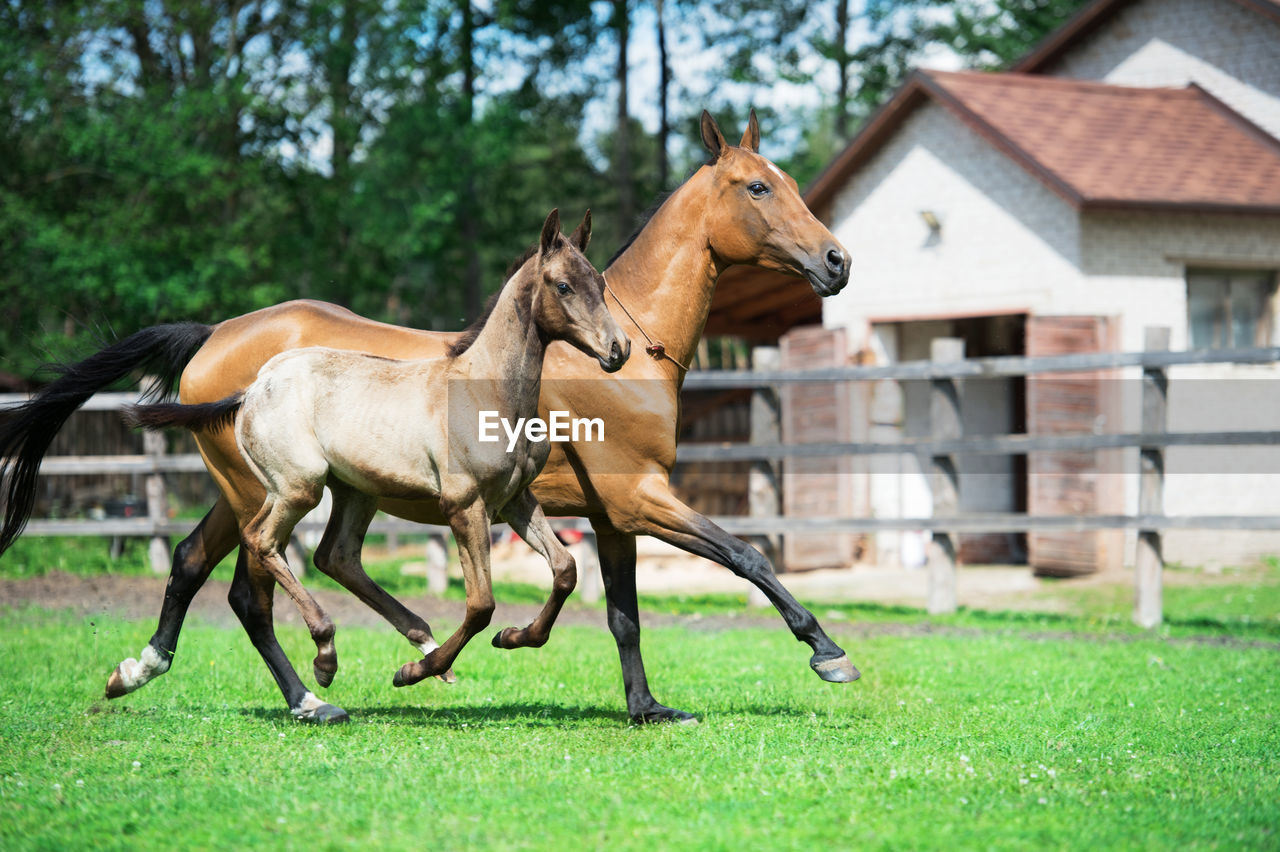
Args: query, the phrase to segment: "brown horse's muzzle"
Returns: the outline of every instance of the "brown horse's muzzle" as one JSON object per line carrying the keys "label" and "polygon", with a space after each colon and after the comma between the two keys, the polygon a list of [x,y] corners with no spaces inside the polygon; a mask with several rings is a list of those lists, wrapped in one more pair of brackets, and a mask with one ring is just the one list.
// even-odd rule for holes
{"label": "brown horse's muzzle", "polygon": [[823,248],[817,256],[812,256],[804,266],[804,273],[816,293],[822,297],[831,296],[841,291],[848,283],[850,272],[850,259],[847,252],[837,243],[833,241]]}

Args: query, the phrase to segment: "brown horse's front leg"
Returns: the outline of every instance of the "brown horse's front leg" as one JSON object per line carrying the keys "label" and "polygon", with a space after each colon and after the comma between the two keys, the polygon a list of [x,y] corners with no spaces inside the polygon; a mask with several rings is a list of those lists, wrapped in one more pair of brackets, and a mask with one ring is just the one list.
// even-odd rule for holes
{"label": "brown horse's front leg", "polygon": [[495,606],[490,577],[490,526],[487,510],[482,500],[478,499],[463,509],[445,509],[452,531],[458,544],[466,591],[466,612],[462,624],[443,644],[419,660],[404,665],[395,674],[392,684],[398,687],[416,683],[428,677],[442,675],[450,670],[456,658],[468,641],[490,623]]}
{"label": "brown horse's front leg", "polygon": [[491,642],[495,647],[509,649],[524,647],[541,647],[548,640],[551,629],[565,601],[576,585],[576,567],[574,559],[557,537],[547,521],[541,506],[528,489],[523,489],[499,513],[525,541],[549,563],[553,574],[552,591],[544,607],[535,619],[525,628],[508,627],[496,634]]}

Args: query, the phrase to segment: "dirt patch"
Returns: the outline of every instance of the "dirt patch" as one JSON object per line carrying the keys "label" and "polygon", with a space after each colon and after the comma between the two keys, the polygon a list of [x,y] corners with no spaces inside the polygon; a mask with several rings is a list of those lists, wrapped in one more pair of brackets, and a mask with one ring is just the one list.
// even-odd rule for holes
{"label": "dirt patch", "polygon": [[[81,616],[106,615],[147,622],[157,620],[167,581],[162,577],[105,575],[85,577],[56,572],[41,577],[21,579],[0,579],[0,608],[30,606],[65,611]],[[771,609],[744,609],[740,614],[680,615],[645,612],[642,621],[645,626],[680,626],[691,629],[715,631],[748,628],[786,630],[778,615]],[[990,630],[928,623],[855,623],[834,619],[816,606],[816,613],[831,633],[847,637],[888,636],[990,636]],[[378,615],[349,593],[313,588],[314,598],[339,626],[390,627]],[[235,628],[239,625],[226,600],[229,583],[211,578],[194,598],[188,616],[216,626]],[[422,595],[402,597],[400,601],[434,625],[453,627],[463,619],[465,603]],[[1069,640],[1133,642],[1149,638],[1139,634],[1086,634],[1064,631],[1029,631],[1010,628],[1008,636],[1038,641]],[[608,629],[604,609],[579,604],[569,601],[556,623]],[[1280,642],[1238,639],[1227,635],[1165,639],[1167,643],[1267,648],[1280,651]],[[493,626],[526,625],[539,611],[540,605],[504,604],[499,600]],[[274,613],[277,624],[302,626],[302,619],[289,598],[277,590]]]}

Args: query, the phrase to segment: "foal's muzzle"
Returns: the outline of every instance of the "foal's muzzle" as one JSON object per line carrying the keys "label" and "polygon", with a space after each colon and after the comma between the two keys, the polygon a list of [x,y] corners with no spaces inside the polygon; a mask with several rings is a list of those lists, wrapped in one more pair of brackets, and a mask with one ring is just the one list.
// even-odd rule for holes
{"label": "foal's muzzle", "polygon": [[617,372],[628,360],[631,350],[631,341],[623,336],[622,340],[625,345],[620,345],[618,341],[614,340],[611,345],[608,357],[597,356],[603,370],[608,373]]}

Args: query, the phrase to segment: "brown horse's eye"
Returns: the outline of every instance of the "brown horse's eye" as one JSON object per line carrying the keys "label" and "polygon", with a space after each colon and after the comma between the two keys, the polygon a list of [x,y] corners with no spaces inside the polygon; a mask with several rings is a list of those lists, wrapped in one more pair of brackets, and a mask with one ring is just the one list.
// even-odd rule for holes
{"label": "brown horse's eye", "polygon": [[556,286],[559,294],[563,295],[568,294],[571,290],[570,286],[566,282],[560,281],[562,282],[557,282]]}
{"label": "brown horse's eye", "polygon": [[759,181],[755,181],[748,186],[748,190],[754,198],[759,198],[763,197],[769,193],[769,189],[766,185]]}

